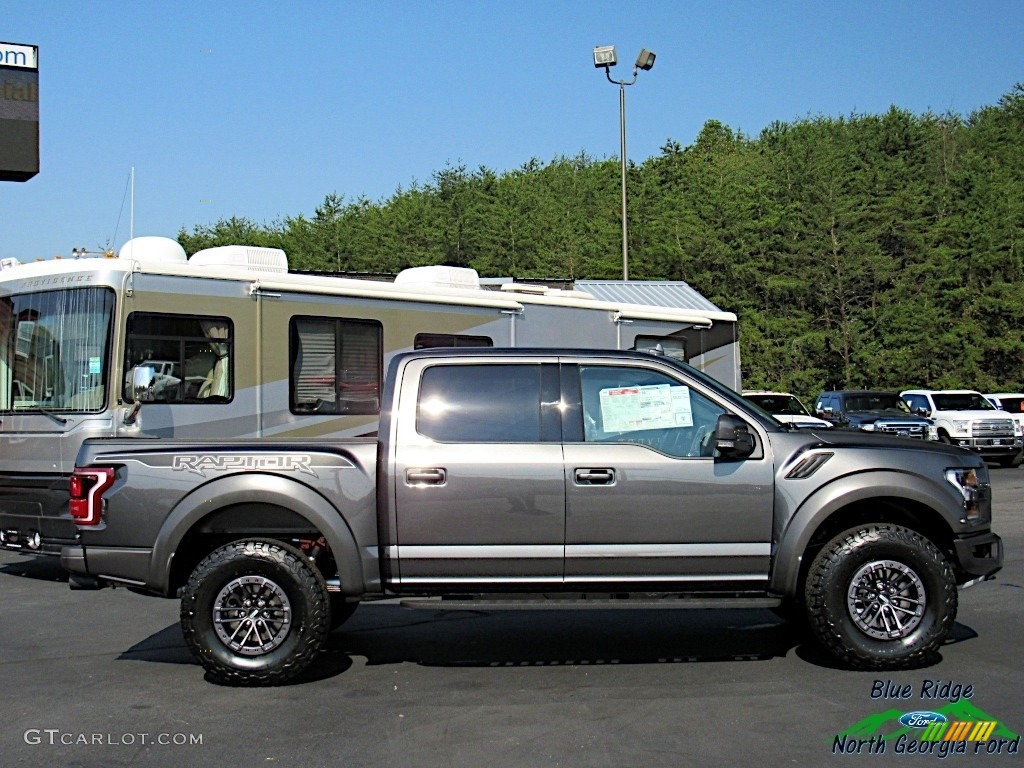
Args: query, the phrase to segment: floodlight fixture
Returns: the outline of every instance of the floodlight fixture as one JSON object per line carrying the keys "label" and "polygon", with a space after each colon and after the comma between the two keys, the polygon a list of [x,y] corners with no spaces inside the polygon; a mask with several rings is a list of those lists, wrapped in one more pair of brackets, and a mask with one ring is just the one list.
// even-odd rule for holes
{"label": "floodlight fixture", "polygon": [[653,67],[656,55],[647,49],[641,49],[634,66],[631,80],[614,80],[610,73],[610,67],[617,64],[615,46],[597,46],[593,51],[595,68],[604,68],[608,82],[619,86],[620,96],[620,166],[621,188],[622,253],[623,281],[629,280],[628,254],[627,187],[626,183],[627,171],[626,146],[625,96],[625,87],[635,83],[640,70],[648,71]]}
{"label": "floodlight fixture", "polygon": [[642,49],[638,56],[635,64],[635,68],[646,71],[650,70],[653,66],[655,61],[656,55],[652,52],[646,49]]}
{"label": "floodlight fixture", "polygon": [[615,45],[610,46],[598,46],[593,49],[594,65],[597,68],[603,67],[608,68],[617,64],[617,59]]}

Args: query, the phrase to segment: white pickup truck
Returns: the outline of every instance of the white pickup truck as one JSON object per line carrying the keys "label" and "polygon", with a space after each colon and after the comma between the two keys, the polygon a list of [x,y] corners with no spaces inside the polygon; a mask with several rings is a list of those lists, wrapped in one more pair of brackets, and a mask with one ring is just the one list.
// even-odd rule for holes
{"label": "white pickup truck", "polygon": [[1022,461],[1022,427],[1009,414],[997,409],[979,392],[968,390],[907,390],[899,393],[913,413],[931,418],[934,422],[940,441],[970,449],[988,460],[997,462],[1004,467],[1018,467]]}

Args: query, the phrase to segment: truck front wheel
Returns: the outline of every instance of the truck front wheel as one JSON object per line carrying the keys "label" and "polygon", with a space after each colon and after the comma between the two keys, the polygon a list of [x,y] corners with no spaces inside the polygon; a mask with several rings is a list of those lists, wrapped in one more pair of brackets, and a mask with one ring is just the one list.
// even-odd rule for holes
{"label": "truck front wheel", "polygon": [[266,685],[285,682],[306,668],[322,648],[330,628],[331,613],[327,587],[321,574],[299,550],[278,541],[256,539],[233,542],[215,550],[196,567],[183,591],[181,606],[181,624],[186,642],[192,653],[215,681],[236,684]]}
{"label": "truck front wheel", "polygon": [[933,657],[953,626],[957,607],[957,591],[954,573],[940,550],[917,531],[900,526],[878,524],[849,530],[832,539],[814,559],[807,576],[805,595],[809,623],[815,636],[838,660],[854,668],[877,670],[911,668],[926,663]]}

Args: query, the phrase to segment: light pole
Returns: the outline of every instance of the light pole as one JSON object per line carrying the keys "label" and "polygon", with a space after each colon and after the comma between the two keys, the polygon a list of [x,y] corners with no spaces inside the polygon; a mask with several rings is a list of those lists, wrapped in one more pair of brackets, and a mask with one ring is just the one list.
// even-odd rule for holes
{"label": "light pole", "polygon": [[622,246],[623,280],[628,280],[628,237],[626,175],[627,170],[625,112],[625,87],[636,82],[639,70],[650,70],[653,66],[656,57],[654,53],[646,49],[641,50],[635,63],[631,80],[612,80],[609,69],[617,64],[615,46],[598,46],[593,49],[594,66],[598,68],[603,67],[609,82],[618,85],[620,90],[619,104],[620,108],[620,143]]}

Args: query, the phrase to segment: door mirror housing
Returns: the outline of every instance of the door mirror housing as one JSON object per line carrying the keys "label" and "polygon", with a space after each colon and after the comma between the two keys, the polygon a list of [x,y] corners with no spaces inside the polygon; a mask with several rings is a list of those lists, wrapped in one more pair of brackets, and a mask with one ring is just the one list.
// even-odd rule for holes
{"label": "door mirror housing", "polygon": [[153,389],[156,378],[156,370],[154,366],[148,365],[138,365],[131,368],[131,380],[130,393],[134,402],[139,403],[152,401],[154,398]]}
{"label": "door mirror housing", "polygon": [[745,421],[732,414],[722,414],[717,420],[715,432],[715,446],[719,456],[726,458],[739,459],[748,457],[754,452],[755,444],[754,437]]}

